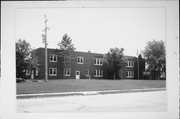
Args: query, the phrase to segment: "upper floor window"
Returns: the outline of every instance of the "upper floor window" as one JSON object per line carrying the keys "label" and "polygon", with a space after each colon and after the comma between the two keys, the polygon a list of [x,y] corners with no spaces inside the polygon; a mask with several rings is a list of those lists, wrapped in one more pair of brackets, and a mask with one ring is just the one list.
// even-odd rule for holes
{"label": "upper floor window", "polygon": [[126,77],[131,78],[135,77],[134,76],[134,71],[127,71],[126,73]]}
{"label": "upper floor window", "polygon": [[77,57],[77,63],[79,64],[83,64],[84,62],[84,58],[82,57]]}
{"label": "upper floor window", "polygon": [[127,67],[134,67],[134,61],[127,61]]}
{"label": "upper floor window", "polygon": [[53,54],[50,54],[50,62],[57,62],[57,55]]}
{"label": "upper floor window", "polygon": [[64,76],[70,76],[71,74],[71,69],[69,68],[65,68],[64,71]]}
{"label": "upper floor window", "polygon": [[94,73],[94,77],[103,77],[103,70],[95,70]]}
{"label": "upper floor window", "polygon": [[52,76],[57,76],[57,68],[49,68],[49,75]]}
{"label": "upper floor window", "polygon": [[103,59],[101,58],[95,58],[94,61],[94,65],[103,65]]}

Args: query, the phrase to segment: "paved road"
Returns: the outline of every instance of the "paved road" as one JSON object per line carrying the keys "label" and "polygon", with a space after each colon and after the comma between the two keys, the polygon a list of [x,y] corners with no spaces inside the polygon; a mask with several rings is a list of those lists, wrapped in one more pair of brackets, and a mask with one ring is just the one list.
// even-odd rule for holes
{"label": "paved road", "polygon": [[165,111],[167,110],[166,105],[166,91],[154,91],[150,92],[146,92],[126,93],[112,94],[102,95],[82,96],[76,96],[58,97],[44,98],[24,99],[17,99],[17,112],[25,112],[29,113],[44,112],[96,112],[122,112],[131,111],[135,112],[142,111],[148,112],[161,111]]}

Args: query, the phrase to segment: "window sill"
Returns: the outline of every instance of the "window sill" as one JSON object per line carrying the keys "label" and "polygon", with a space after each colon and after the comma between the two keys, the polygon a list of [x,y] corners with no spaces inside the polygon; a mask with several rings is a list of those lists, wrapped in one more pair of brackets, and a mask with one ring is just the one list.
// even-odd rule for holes
{"label": "window sill", "polygon": [[76,63],[79,64],[85,64],[83,63]]}
{"label": "window sill", "polygon": [[51,76],[58,76],[56,75],[48,75]]}
{"label": "window sill", "polygon": [[58,62],[56,61],[49,61],[52,62]]}
{"label": "window sill", "polygon": [[93,76],[96,77],[104,77],[102,76]]}
{"label": "window sill", "polygon": [[135,77],[127,76],[125,77],[128,78],[133,78]]}
{"label": "window sill", "polygon": [[125,66],[129,68],[134,68],[134,66]]}
{"label": "window sill", "polygon": [[96,66],[103,66],[103,64],[93,64]]}

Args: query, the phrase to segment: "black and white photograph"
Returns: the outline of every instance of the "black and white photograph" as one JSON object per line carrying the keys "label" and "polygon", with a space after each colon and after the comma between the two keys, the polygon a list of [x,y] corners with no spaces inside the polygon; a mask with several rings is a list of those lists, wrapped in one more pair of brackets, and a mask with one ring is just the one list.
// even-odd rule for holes
{"label": "black and white photograph", "polygon": [[[3,71],[3,67],[7,66],[1,61],[2,65],[1,92],[1,103],[5,106],[8,102],[3,103],[6,96],[13,100],[10,104],[14,107],[10,110],[17,118],[28,118],[27,114],[31,116],[37,114],[43,115],[43,119],[49,117],[44,115],[51,114],[55,116],[57,114],[91,114],[100,113],[104,114],[109,113],[122,114],[126,113],[135,114],[142,113],[144,118],[167,119],[175,119],[176,115],[167,114],[174,109],[170,104],[170,100],[175,97],[180,98],[177,95],[171,98],[170,94],[174,90],[178,90],[173,94],[177,94],[179,87],[179,77],[172,74],[179,73],[179,60],[173,58],[179,56],[178,47],[178,40],[179,38],[176,25],[178,23],[177,6],[178,1],[174,0],[169,3],[166,1],[160,1],[156,6],[155,1],[138,2],[132,1],[127,3],[115,1],[95,1],[91,2],[85,1],[77,2],[73,1],[55,2],[45,1],[33,2],[19,2],[8,5],[16,5],[12,11],[13,17],[12,23],[13,39],[4,43],[4,39],[1,40],[6,46],[2,47],[2,55],[7,48],[7,42],[12,45],[12,59],[10,59],[9,65],[14,67],[8,74],[8,81],[4,81],[3,72],[7,75],[8,68]],[[8,109],[0,108],[4,117]],[[7,86],[13,87],[7,93],[4,91]],[[8,9],[5,6],[8,3],[4,2],[4,11]],[[178,66],[173,73],[172,66]],[[130,118],[128,117],[119,115],[119,118]],[[11,85],[9,78],[14,78]],[[9,18],[4,12],[3,16]],[[177,99],[173,102],[177,104]],[[175,79],[171,79],[174,75]],[[150,115],[146,117],[146,113]],[[4,19],[3,23],[7,22]],[[178,87],[174,88],[173,85]],[[24,117],[20,114],[27,116]]]}

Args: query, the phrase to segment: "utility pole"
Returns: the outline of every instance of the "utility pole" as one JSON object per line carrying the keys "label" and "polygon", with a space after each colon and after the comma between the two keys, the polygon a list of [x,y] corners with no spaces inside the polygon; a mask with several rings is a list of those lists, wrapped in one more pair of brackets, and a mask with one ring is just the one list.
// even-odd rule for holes
{"label": "utility pole", "polygon": [[138,52],[138,48],[137,50],[137,62],[138,74],[138,80],[139,78],[139,61]]}
{"label": "utility pole", "polygon": [[47,28],[47,24],[48,18],[47,20],[46,15],[44,15],[45,19],[44,21],[45,25],[45,27],[43,31],[45,32],[42,34],[43,40],[44,45],[45,43],[45,82],[49,81],[48,80],[48,69],[47,56],[47,30],[49,30],[48,26]]}

